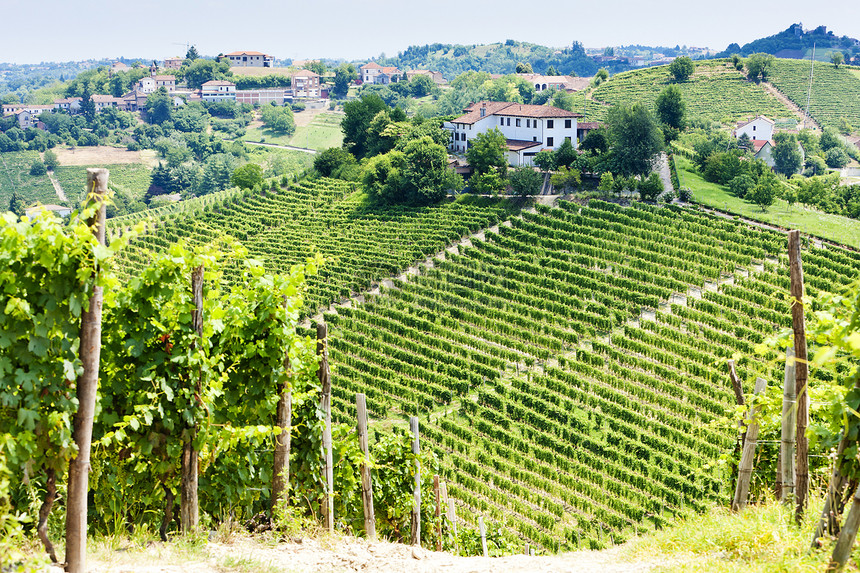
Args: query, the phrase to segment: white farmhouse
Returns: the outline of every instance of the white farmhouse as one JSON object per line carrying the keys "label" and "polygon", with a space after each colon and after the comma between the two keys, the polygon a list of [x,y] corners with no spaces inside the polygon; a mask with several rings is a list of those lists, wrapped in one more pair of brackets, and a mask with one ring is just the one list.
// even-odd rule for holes
{"label": "white farmhouse", "polygon": [[509,164],[513,166],[533,165],[533,158],[541,150],[555,150],[567,139],[576,148],[578,144],[577,137],[577,121],[583,115],[549,106],[532,105],[504,102],[481,101],[472,104],[464,110],[465,114],[443,125],[452,133],[452,140],[448,148],[455,153],[464,153],[468,148],[470,141],[480,134],[495,128],[499,129],[507,140],[507,153]]}
{"label": "white farmhouse", "polygon": [[236,92],[236,85],[232,82],[221,80],[211,80],[202,84],[200,95],[202,100],[207,101],[214,101],[235,100],[237,95]]}
{"label": "white farmhouse", "polygon": [[767,141],[772,139],[774,128],[774,121],[764,116],[759,115],[753,119],[739,124],[736,128],[734,133],[736,138],[740,138],[745,133],[751,141]]}

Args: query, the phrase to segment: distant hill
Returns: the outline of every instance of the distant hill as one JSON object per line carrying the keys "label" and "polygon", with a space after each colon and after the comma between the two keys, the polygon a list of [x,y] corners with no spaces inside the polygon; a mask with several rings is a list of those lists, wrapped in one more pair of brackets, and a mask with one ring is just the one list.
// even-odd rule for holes
{"label": "distant hill", "polygon": [[716,55],[717,58],[729,57],[733,54],[739,54],[745,56],[760,52],[769,53],[782,58],[799,59],[808,58],[815,44],[816,50],[816,59],[829,59],[830,52],[834,50],[842,51],[847,59],[854,56],[860,56],[860,44],[856,39],[845,36],[837,36],[823,25],[810,30],[804,29],[802,23],[791,24],[788,29],[768,37],[757,39],[741,46],[736,43],[732,43],[722,52]]}
{"label": "distant hill", "polygon": [[[394,57],[386,58],[377,62],[383,65],[391,65],[403,69],[430,69],[440,72],[449,80],[464,72],[471,70],[502,74],[514,73],[518,62],[529,63],[535,73],[545,73],[553,66],[560,75],[592,76],[602,66],[586,53],[582,45],[576,42],[571,46],[562,49],[512,40],[502,43],[461,45],[435,43],[421,46],[411,46]],[[623,71],[629,67],[619,63],[618,69],[609,68],[611,72]]]}

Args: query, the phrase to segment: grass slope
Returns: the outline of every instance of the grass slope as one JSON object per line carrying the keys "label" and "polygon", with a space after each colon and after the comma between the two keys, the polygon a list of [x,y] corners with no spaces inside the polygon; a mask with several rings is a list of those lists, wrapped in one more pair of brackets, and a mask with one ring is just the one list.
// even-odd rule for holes
{"label": "grass slope", "polygon": [[842,244],[860,248],[860,220],[825,213],[796,204],[790,208],[783,199],[777,199],[773,205],[763,212],[759,207],[732,194],[723,186],[706,181],[697,173],[686,158],[676,155],[675,157],[682,186],[690,187],[695,202],[754,220],[794,229]]}
{"label": "grass slope", "polygon": [[[836,68],[832,64],[816,62],[814,70],[809,110],[811,116],[822,126],[839,127],[841,118],[846,120],[856,129],[860,127],[860,69],[843,66]],[[769,81],[802,109],[806,110],[811,63],[807,60],[776,59],[769,74]]]}
{"label": "grass slope", "polygon": [[141,200],[149,187],[151,179],[151,168],[147,165],[136,163],[129,164],[76,166],[60,166],[55,169],[54,175],[70,202],[76,203],[84,198],[86,194],[86,168],[91,167],[103,167],[109,169],[109,185],[116,191],[133,200]]}
{"label": "grass slope", "polygon": [[[742,73],[736,70],[726,60],[696,61],[696,71],[688,81],[676,83],[681,88],[687,107],[688,120],[708,120],[728,124],[743,118],[762,114],[774,118],[792,117],[792,111],[760,85],[747,81]],[[587,116],[589,120],[604,120],[610,105],[642,103],[655,110],[656,96],[671,83],[668,66],[660,66],[622,73],[614,76],[596,88],[590,95],[595,102],[589,102]]]}
{"label": "grass slope", "polygon": [[300,147],[308,149],[322,150],[332,147],[339,147],[343,141],[343,135],[340,124],[343,115],[331,113],[320,113],[307,125],[298,125],[294,134],[290,136],[286,135],[281,135],[261,126],[249,126],[245,135],[242,139],[246,141],[271,143],[272,144]]}
{"label": "grass slope", "polygon": [[39,153],[35,151],[21,151],[0,153],[0,210],[7,210],[13,191],[17,191],[28,204],[38,202],[45,204],[58,204],[62,203],[58,197],[47,174],[40,176],[33,176],[29,174],[30,167],[33,162],[40,159]]}

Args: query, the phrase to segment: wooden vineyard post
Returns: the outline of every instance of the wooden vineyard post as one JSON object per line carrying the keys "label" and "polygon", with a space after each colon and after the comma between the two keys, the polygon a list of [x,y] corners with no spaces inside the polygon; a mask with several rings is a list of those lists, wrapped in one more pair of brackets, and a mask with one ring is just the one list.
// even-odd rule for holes
{"label": "wooden vineyard post", "polygon": [[479,516],[479,526],[482,548],[482,553],[484,557],[488,557],[488,551],[486,539],[486,533],[484,521],[483,516]]}
{"label": "wooden vineyard post", "polygon": [[[753,464],[759,431],[757,418],[760,408],[757,398],[750,410],[748,417],[747,435],[743,450],[738,472],[738,480],[732,507],[732,511],[739,511],[746,506]],[[761,378],[757,378],[754,391],[755,398],[759,397],[766,391],[767,381]]]}
{"label": "wooden vineyard post", "polygon": [[[289,348],[285,348],[284,366],[287,376],[281,388],[276,413],[276,427],[281,428],[281,433],[276,437],[274,454],[273,477],[270,515],[274,519],[277,507],[279,503],[287,504],[289,500],[289,480],[291,443],[292,401],[290,374]],[[284,302],[285,306],[287,302],[285,298]]]}
{"label": "wooden vineyard post", "polygon": [[410,418],[410,428],[413,435],[412,451],[416,458],[415,478],[413,494],[413,504],[411,524],[411,544],[420,546],[421,520],[421,493],[420,489],[421,477],[421,471],[420,462],[418,456],[420,452],[419,431],[419,419],[416,415]]}
{"label": "wooden vineyard post", "polygon": [[[197,432],[196,424],[185,429],[185,433],[181,461],[180,512],[180,522],[183,533],[191,533],[197,529],[199,520],[198,495],[198,473],[199,457],[193,443]],[[199,339],[202,335],[203,325],[203,288],[204,266],[200,265],[192,271],[191,281],[194,309],[192,313],[192,327]],[[201,382],[198,378],[196,387],[197,397],[201,392]]]}
{"label": "wooden vineyard post", "polygon": [[328,362],[327,341],[327,325],[320,322],[317,326],[317,353],[319,357],[319,366],[318,375],[321,386],[321,407],[325,414],[325,425],[323,437],[324,475],[326,489],[323,510],[325,518],[325,526],[331,534],[334,529],[333,465],[331,426],[331,380]]}
{"label": "wooden vineyard post", "polygon": [[[72,436],[77,447],[77,455],[70,460],[67,490],[66,540],[66,570],[71,573],[82,573],[86,571],[87,509],[88,480],[90,469],[90,458],[100,362],[101,336],[101,323],[103,299],[103,287],[96,285],[90,298],[88,309],[82,312],[80,334],[80,357],[83,371],[77,382],[76,393],[79,405],[73,420]],[[98,203],[98,211],[88,223],[95,226],[93,230],[99,244],[105,245],[105,196],[108,190],[109,171],[105,169],[91,169],[87,170],[87,188]]]}
{"label": "wooden vineyard post", "polygon": [[362,485],[362,497],[364,512],[364,521],[365,531],[369,540],[376,540],[375,523],[375,515],[373,501],[369,451],[367,422],[366,399],[365,394],[356,394],[357,420],[357,428],[360,446],[363,454],[363,460],[360,470]]}
{"label": "wooden vineyard post", "polygon": [[808,491],[808,441],[806,435],[808,412],[807,382],[808,378],[807,346],[805,331],[803,302],[804,286],[799,231],[793,230],[788,233],[788,245],[790,269],[790,292],[792,300],[791,308],[794,337],[795,367],[795,379],[797,410],[796,429],[796,447],[795,520],[799,524],[806,506]]}
{"label": "wooden vineyard post", "polygon": [[455,555],[459,555],[459,544],[457,531],[456,514],[456,507],[454,501],[454,499],[448,496],[447,487],[446,483],[443,481],[443,495],[446,501],[447,515],[454,538],[454,543]]}
{"label": "wooden vineyard post", "polygon": [[794,351],[791,347],[786,352],[786,360],[784,382],[784,393],[782,411],[782,423],[780,453],[780,459],[781,465],[780,469],[782,486],[779,497],[783,504],[791,504],[794,498],[795,476],[795,467],[794,458],[796,423],[796,393]]}
{"label": "wooden vineyard post", "polygon": [[858,488],[853,498],[853,502],[834,548],[830,564],[827,571],[841,571],[847,562],[851,554],[857,535],[860,524],[860,488]]}
{"label": "wooden vineyard post", "polygon": [[434,475],[433,482],[435,501],[435,515],[437,539],[436,550],[442,552],[442,529],[441,506],[441,497],[439,477],[438,475]]}

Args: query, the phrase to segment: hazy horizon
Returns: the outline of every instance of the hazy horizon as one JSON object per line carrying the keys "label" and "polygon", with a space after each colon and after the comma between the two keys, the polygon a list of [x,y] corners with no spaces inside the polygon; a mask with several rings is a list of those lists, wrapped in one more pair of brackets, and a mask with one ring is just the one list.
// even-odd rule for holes
{"label": "hazy horizon", "polygon": [[[204,6],[184,0],[150,0],[142,13],[135,10],[138,6],[91,0],[82,0],[72,5],[50,0],[41,5],[36,23],[20,27],[8,26],[0,40],[0,62],[22,64],[127,58],[162,59],[185,54],[186,44],[194,44],[202,55],[243,50],[261,51],[282,59],[326,58],[351,60],[375,58],[382,53],[392,56],[412,45],[436,43],[487,44],[511,39],[561,48],[577,41],[590,48],[625,45],[673,46],[684,45],[723,50],[731,43],[744,44],[758,38],[770,36],[800,21],[807,29],[825,25],[837,36],[860,37],[860,9],[856,3],[839,1],[813,7],[799,0],[767,1],[752,3],[728,0],[719,6],[682,5],[664,0],[645,3],[610,0],[598,4],[547,0],[537,7],[525,9],[512,0],[497,0],[491,5],[475,0],[440,0],[433,5],[387,0],[366,0],[361,3],[333,0],[324,4],[262,5],[246,11],[249,20],[238,27],[239,11],[227,0],[212,0]],[[4,0],[4,13],[31,13],[32,5],[24,0]]]}

